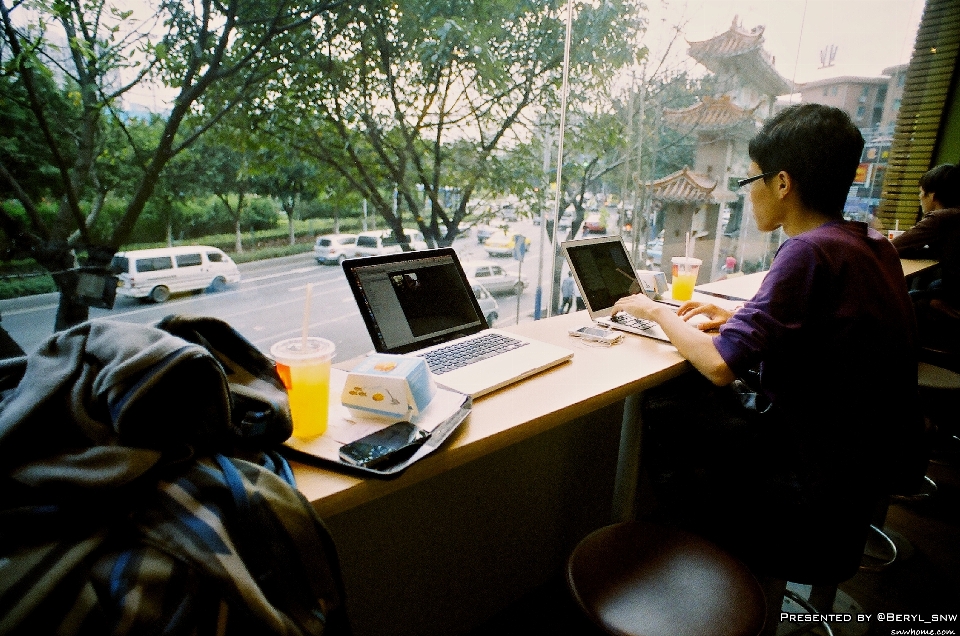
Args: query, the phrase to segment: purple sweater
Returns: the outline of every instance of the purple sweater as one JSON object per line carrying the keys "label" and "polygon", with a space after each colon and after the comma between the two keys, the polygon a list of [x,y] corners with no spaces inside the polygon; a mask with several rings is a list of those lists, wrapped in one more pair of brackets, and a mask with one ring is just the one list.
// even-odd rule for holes
{"label": "purple sweater", "polygon": [[783,441],[815,446],[836,441],[846,448],[860,443],[866,427],[887,423],[894,427],[905,414],[899,405],[914,407],[917,387],[917,346],[916,321],[897,253],[888,240],[861,222],[833,221],[784,242],[757,294],[722,327],[713,344],[736,375],[743,377],[750,369],[760,369],[760,391],[796,425]]}

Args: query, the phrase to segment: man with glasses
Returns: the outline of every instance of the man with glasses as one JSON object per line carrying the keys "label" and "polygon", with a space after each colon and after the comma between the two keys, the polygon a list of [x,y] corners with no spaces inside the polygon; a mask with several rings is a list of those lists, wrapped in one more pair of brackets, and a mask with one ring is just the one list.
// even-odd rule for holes
{"label": "man with glasses", "polygon": [[[765,576],[796,581],[823,576],[824,567],[852,575],[858,564],[872,507],[886,490],[896,454],[917,443],[923,426],[917,410],[917,338],[915,320],[898,256],[889,240],[863,223],[843,220],[843,208],[865,141],[844,111],[819,104],[800,104],[786,109],[769,119],[749,144],[750,176],[739,183],[748,193],[757,227],[766,233],[781,228],[789,238],[782,244],[756,296],[735,312],[696,302],[685,303],[677,313],[641,294],[620,300],[614,310],[658,322],[684,357],[699,371],[647,392],[643,415],[649,433],[650,465],[659,470],[660,500],[668,514],[724,545]],[[695,327],[685,322],[698,313],[711,319]],[[744,397],[752,392],[749,410],[736,397]]]}

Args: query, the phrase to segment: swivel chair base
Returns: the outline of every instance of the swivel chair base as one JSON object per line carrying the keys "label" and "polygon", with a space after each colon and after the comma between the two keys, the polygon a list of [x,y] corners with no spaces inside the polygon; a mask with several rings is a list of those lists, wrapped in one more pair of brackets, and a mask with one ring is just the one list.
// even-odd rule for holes
{"label": "swivel chair base", "polygon": [[[840,589],[830,590],[835,593],[831,614],[848,614],[855,618],[849,622],[817,623],[798,623],[782,622],[776,632],[776,636],[798,636],[805,634],[827,636],[864,636],[869,628],[869,623],[858,623],[855,617],[864,610],[848,595]],[[814,587],[792,583],[788,583],[781,612],[796,614],[807,613],[826,613],[810,604],[809,598],[819,592],[824,592],[825,588]]]}

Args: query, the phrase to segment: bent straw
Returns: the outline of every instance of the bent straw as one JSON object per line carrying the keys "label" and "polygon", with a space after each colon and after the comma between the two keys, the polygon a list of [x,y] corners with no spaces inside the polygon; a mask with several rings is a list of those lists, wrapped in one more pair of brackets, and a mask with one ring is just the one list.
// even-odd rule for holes
{"label": "bent straw", "polygon": [[306,298],[304,310],[302,329],[302,345],[303,351],[307,349],[308,328],[309,322],[310,307],[312,287],[313,283],[308,283],[306,287]]}

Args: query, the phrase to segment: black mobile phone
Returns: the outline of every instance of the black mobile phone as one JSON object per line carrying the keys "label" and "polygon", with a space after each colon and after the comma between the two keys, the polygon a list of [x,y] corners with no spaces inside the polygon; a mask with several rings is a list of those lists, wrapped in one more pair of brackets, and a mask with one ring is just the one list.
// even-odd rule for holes
{"label": "black mobile phone", "polygon": [[368,468],[400,459],[406,452],[411,452],[424,443],[430,437],[430,433],[408,422],[403,421],[396,423],[342,446],[339,451],[340,458],[347,463]]}

